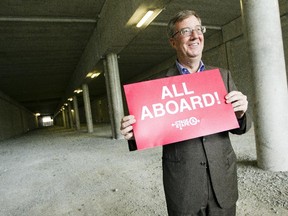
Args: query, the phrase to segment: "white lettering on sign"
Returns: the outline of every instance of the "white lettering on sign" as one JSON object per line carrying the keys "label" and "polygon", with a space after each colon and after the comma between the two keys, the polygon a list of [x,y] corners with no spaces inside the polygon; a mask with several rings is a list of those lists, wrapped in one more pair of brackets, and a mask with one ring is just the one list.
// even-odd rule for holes
{"label": "white lettering on sign", "polygon": [[176,97],[180,97],[185,95],[194,94],[194,91],[189,91],[187,88],[186,83],[182,83],[182,87],[178,91],[175,84],[172,84],[172,88],[171,90],[167,87],[169,86],[163,86],[162,91],[162,95],[161,99],[165,99],[167,97],[173,98]]}
{"label": "white lettering on sign", "polygon": [[195,117],[191,117],[186,119],[180,120],[178,120],[173,123],[172,126],[177,128],[181,130],[185,127],[193,126],[198,124],[201,121],[199,120]]}
{"label": "white lettering on sign", "polygon": [[[213,93],[207,93],[197,96],[192,96],[187,99],[182,97],[178,103],[176,100],[170,100],[164,103],[159,103],[153,104],[150,106],[143,106],[142,109],[141,116],[141,120],[145,120],[147,118],[156,118],[161,117],[167,114],[173,115],[179,113],[181,113],[185,111],[190,111],[198,109],[202,109],[204,108],[213,106],[217,104],[221,104],[217,91]],[[188,91],[186,87],[185,83],[182,83],[183,91],[182,93],[178,92],[177,93],[176,87],[172,92],[166,87],[168,86],[164,86],[162,90],[162,99],[166,97],[179,97],[179,95],[194,94],[194,91]]]}

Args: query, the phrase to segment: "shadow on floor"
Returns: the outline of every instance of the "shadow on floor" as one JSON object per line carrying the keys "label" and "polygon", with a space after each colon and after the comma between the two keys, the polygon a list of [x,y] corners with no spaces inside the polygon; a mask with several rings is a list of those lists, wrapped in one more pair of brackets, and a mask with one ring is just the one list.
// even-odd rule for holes
{"label": "shadow on floor", "polygon": [[257,161],[255,160],[251,160],[248,159],[244,160],[238,160],[237,163],[239,165],[247,166],[258,167],[257,165]]}

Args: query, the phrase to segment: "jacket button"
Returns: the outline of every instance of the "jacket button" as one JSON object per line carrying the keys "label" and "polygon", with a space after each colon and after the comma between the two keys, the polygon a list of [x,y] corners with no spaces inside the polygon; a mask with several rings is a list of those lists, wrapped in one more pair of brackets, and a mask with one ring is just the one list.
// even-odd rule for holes
{"label": "jacket button", "polygon": [[206,164],[207,163],[203,161],[199,163],[201,164],[199,165],[205,166]]}

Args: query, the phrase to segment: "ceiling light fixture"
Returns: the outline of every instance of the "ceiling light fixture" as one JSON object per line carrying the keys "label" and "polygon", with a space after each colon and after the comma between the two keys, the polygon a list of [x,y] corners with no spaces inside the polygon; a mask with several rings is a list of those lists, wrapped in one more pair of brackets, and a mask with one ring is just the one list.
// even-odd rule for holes
{"label": "ceiling light fixture", "polygon": [[89,78],[90,77],[93,75],[93,72],[90,72],[85,76]]}
{"label": "ceiling light fixture", "polygon": [[97,73],[93,73],[91,76],[92,79],[99,76],[100,74],[98,71]]}
{"label": "ceiling light fixture", "polygon": [[137,24],[136,27],[139,28],[151,17],[154,12],[153,10],[148,10],[147,12]]}
{"label": "ceiling light fixture", "polygon": [[82,92],[84,90],[78,89],[74,90],[75,91],[73,92],[78,94]]}
{"label": "ceiling light fixture", "polygon": [[93,71],[91,72],[90,72],[85,76],[88,78],[92,78],[92,79],[99,76],[101,74],[99,72]]}

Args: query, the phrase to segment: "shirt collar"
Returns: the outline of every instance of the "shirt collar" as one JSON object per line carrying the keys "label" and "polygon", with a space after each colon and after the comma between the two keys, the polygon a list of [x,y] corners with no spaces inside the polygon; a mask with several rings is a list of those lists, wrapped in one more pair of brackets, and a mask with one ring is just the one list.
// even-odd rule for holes
{"label": "shirt collar", "polygon": [[[180,64],[178,60],[176,60],[176,65],[178,69],[182,75],[185,74],[190,74],[189,70]],[[200,61],[200,65],[197,71],[197,72],[201,72],[205,70],[205,66],[202,60]]]}

